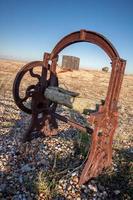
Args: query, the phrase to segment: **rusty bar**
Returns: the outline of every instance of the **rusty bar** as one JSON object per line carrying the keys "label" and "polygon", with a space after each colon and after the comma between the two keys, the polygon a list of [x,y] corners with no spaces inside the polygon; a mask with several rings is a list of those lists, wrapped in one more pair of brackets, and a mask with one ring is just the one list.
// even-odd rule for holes
{"label": "rusty bar", "polygon": [[69,124],[75,128],[76,128],[84,132],[86,132],[90,134],[92,134],[93,131],[94,130],[89,127],[81,126],[83,125],[79,124],[72,120],[60,115],[57,113],[52,113],[53,116],[59,120]]}

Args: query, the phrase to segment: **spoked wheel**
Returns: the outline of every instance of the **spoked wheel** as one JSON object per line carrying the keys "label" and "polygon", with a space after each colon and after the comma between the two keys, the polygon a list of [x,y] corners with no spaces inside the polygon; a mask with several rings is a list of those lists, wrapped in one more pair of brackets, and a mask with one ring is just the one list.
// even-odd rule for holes
{"label": "spoked wheel", "polygon": [[[23,141],[31,140],[31,133],[34,131],[39,131],[43,133],[47,136],[48,135],[55,135],[56,133],[55,129],[56,130],[58,126],[56,121],[51,114],[55,112],[56,110],[57,105],[56,103],[49,100],[44,96],[45,89],[49,86],[58,86],[58,79],[56,75],[47,67],[45,67],[42,61],[35,61],[25,65],[18,73],[15,79],[13,86],[13,95],[15,102],[20,109],[25,112],[29,114],[32,114],[30,125],[26,133],[25,133]],[[25,86],[29,81],[29,85],[24,87],[24,88],[23,92],[21,89],[21,85],[23,81]],[[31,76],[28,80],[26,79],[25,78],[27,74]],[[22,96],[22,92],[24,93],[23,98]],[[28,101],[30,101],[30,108]]]}
{"label": "spoked wheel", "polygon": [[[33,113],[32,112],[32,109],[29,107],[27,102],[36,94],[37,102],[37,110],[36,110],[38,113],[43,111],[44,109],[44,103],[46,108],[46,100],[44,96],[44,92],[47,87],[51,84],[50,79],[52,75],[50,73],[50,77],[48,77],[48,70],[44,65],[42,61],[35,61],[27,64],[18,72],[14,81],[13,88],[13,95],[16,105],[23,111],[29,114]],[[24,92],[26,94],[22,97],[21,98],[22,94],[21,87],[22,79],[24,80],[25,75],[27,74],[29,73],[33,80],[34,77],[35,79],[35,81],[31,81],[33,82],[29,86],[28,85]],[[55,111],[57,104],[47,100],[47,106]],[[53,86],[58,86],[58,80],[55,80]],[[35,68],[40,70],[34,73]],[[27,80],[25,82],[29,81],[31,80]],[[54,78],[57,79],[57,77]],[[40,102],[39,100],[40,98]]]}

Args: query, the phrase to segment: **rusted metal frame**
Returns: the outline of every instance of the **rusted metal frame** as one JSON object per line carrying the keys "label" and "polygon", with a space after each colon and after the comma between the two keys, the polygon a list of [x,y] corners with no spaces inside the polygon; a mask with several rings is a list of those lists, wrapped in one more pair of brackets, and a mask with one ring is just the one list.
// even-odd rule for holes
{"label": "rusted metal frame", "polygon": [[[118,58],[114,60],[113,59],[112,68],[112,75],[110,79],[110,83],[109,83],[107,99],[106,100],[105,105],[100,107],[99,112],[91,116],[90,117],[91,120],[95,125],[94,131],[92,135],[92,142],[91,146],[90,153],[88,156],[88,159],[82,172],[80,179],[79,184],[83,184],[85,182],[89,179],[98,175],[105,168],[106,168],[111,165],[112,159],[112,148],[113,136],[118,124],[118,119],[117,104],[120,90],[123,78],[124,71],[125,67],[125,61],[123,61]],[[100,147],[98,144],[101,136],[98,136],[98,132],[102,129],[103,131],[103,137],[101,140],[102,142]],[[99,155],[97,159],[96,155],[101,148],[101,150]],[[103,119],[105,119],[106,124],[102,124]],[[101,165],[100,160],[100,159],[105,164]],[[106,147],[107,148],[102,150],[102,146]],[[103,160],[102,158],[102,154],[104,155]]]}
{"label": "rusted metal frame", "polygon": [[[126,62],[119,57],[118,53],[111,43],[104,37],[100,34],[91,31],[81,30],[82,31],[75,32],[65,37],[56,45],[51,54],[46,53],[44,56],[43,67],[41,62],[42,69],[41,82],[40,89],[38,84],[36,87],[35,93],[32,98],[32,121],[29,130],[30,133],[35,129],[39,128],[45,135],[52,135],[57,134],[57,130],[58,126],[56,120],[56,118],[69,124],[81,130],[89,132],[91,130],[85,127],[66,118],[56,113],[55,112],[57,104],[55,104],[49,108],[50,105],[43,95],[43,93],[48,84],[52,86],[58,86],[58,80],[56,72],[56,66],[59,52],[71,44],[78,42],[90,42],[96,44],[102,48],[108,55],[112,61],[112,71],[108,88],[107,96],[105,102],[105,104],[100,106],[98,112],[91,114],[87,121],[91,122],[94,126],[94,130],[91,129],[92,135],[92,142],[91,146],[90,153],[88,153],[88,158],[84,168],[81,174],[79,185],[84,183],[91,178],[97,176],[102,170],[110,165],[112,160],[112,142],[114,133],[118,123],[118,115],[117,104],[123,77]],[[33,73],[33,67],[27,65],[27,68],[23,68],[23,72],[19,74],[17,78],[20,80],[15,79],[15,85],[14,90],[19,88],[20,82],[22,78],[25,73],[25,70],[30,70],[31,76],[35,77],[39,79],[39,76]],[[49,84],[46,80],[47,76],[47,71],[49,68],[49,60],[53,61],[50,67],[50,77]],[[39,110],[37,103],[43,103],[43,107]],[[39,119],[39,115],[40,111],[42,114],[42,118]],[[15,100],[20,100],[16,94]],[[24,107],[18,103],[19,107]],[[52,124],[52,128],[50,127]]]}
{"label": "rusted metal frame", "polygon": [[110,103],[111,101],[112,95],[114,88],[116,78],[117,74],[117,70],[116,66],[114,62],[114,59],[112,62],[112,67],[110,79],[108,87],[108,89],[105,102],[106,111],[108,112],[110,107]]}
{"label": "rusted metal frame", "polygon": [[[49,111],[48,102],[45,98],[44,95],[39,92],[35,92],[33,95],[31,103],[32,113],[32,118],[30,127],[26,133],[25,135],[25,139],[23,140],[26,140],[26,137],[29,141],[31,137],[31,132],[34,131],[39,131],[44,135],[48,136],[55,135],[57,134],[57,130],[58,126],[56,121],[50,113]],[[39,106],[40,102],[43,105]]]}
{"label": "rusted metal frame", "polygon": [[110,132],[107,128],[108,132],[108,141],[109,139],[108,144],[108,150],[107,148],[108,152],[108,156],[107,161],[105,167],[106,168],[110,166],[112,162],[112,151],[113,137],[116,129],[118,125],[118,113],[113,113],[111,117],[110,115],[110,121],[112,121],[112,123],[110,123]]}
{"label": "rusted metal frame", "polygon": [[[52,84],[57,86],[58,83],[54,82],[56,80],[53,80],[53,72],[51,71],[51,67],[49,68],[49,62],[50,54],[45,52],[43,62],[42,74],[42,78],[41,87],[40,93],[41,91],[40,98],[43,98],[42,102],[46,108],[47,109],[43,111],[43,107],[41,110],[42,115],[42,119],[37,118],[35,123],[40,124],[39,129],[44,135],[48,136],[52,135],[56,135],[57,134],[57,130],[58,126],[56,121],[54,117],[51,115],[50,116],[49,107],[51,103],[49,102],[51,101],[45,100],[45,103],[43,100],[44,99],[45,99],[44,94],[45,88],[49,86],[46,84],[52,85]],[[54,104],[50,107],[53,113],[56,108],[57,104],[53,103]],[[47,80],[47,74],[48,70],[50,70],[50,79],[51,80]],[[36,106],[37,105],[33,106],[33,110],[34,110]],[[36,99],[36,102],[41,100]],[[33,115],[37,113],[32,113]],[[49,81],[49,83],[47,82]],[[42,123],[39,123],[40,122]]]}
{"label": "rusted metal frame", "polygon": [[[20,108],[24,111],[32,114],[32,117],[31,124],[25,136],[27,135],[27,138],[30,138],[30,132],[31,132],[35,129],[41,130],[42,129],[42,125],[39,118],[38,119],[39,113],[43,112],[43,119],[44,119],[48,118],[49,120],[48,113],[45,111],[48,110],[47,100],[45,100],[44,93],[44,91],[48,85],[47,84],[47,74],[49,58],[49,54],[47,52],[44,56],[44,61],[38,61],[32,62],[24,66],[18,73],[14,82],[14,86],[13,90],[14,96],[15,101]],[[38,78],[39,83],[35,86],[34,87],[34,92],[32,96],[31,94],[32,99],[31,104],[32,102],[32,108],[30,109],[24,106],[22,100],[25,100],[30,97],[29,96],[25,96],[25,98],[21,99],[20,99],[19,95],[19,91],[20,83],[22,79],[26,72],[27,72],[29,71],[31,76],[37,78]],[[42,71],[41,78],[38,74],[34,74],[33,69],[34,67],[38,67],[36,66],[40,66],[42,67]],[[54,118],[53,120],[52,118],[53,124],[55,126]],[[38,106],[40,103],[42,107],[39,108]],[[26,89],[31,88],[32,90],[31,86]]]}
{"label": "rusted metal frame", "polygon": [[[42,112],[42,110],[39,106],[39,105],[41,101],[41,104],[45,105],[46,103],[44,102],[46,102],[42,95],[38,92],[37,91],[33,94],[31,104],[32,116],[29,128],[25,134],[24,137],[24,141],[29,140],[31,140],[31,134],[35,129],[35,131],[40,130],[42,126],[41,121],[39,117],[39,116]],[[45,110],[45,116],[47,111],[48,110]],[[47,108],[47,104],[45,107]]]}
{"label": "rusted metal frame", "polygon": [[[101,125],[102,120],[107,122],[107,118],[110,119],[109,112],[108,114],[109,108],[107,110],[107,106],[101,106],[98,113],[96,113],[96,115],[92,117],[95,123],[95,127],[92,138],[92,146],[89,157],[88,156],[88,161],[85,166],[81,175],[79,184],[81,184],[88,180],[88,179],[97,175],[106,167],[111,164],[112,150],[112,140],[115,129],[116,119],[115,120],[115,124],[113,124],[113,127],[110,132],[110,136],[109,143],[106,150],[99,150],[98,149],[98,145],[100,149],[102,148],[98,144],[98,140],[100,140],[101,139],[98,135],[100,129],[105,129],[105,125]],[[86,31],[80,31],[80,33],[76,36],[80,38],[75,40],[75,33],[74,36],[70,35],[72,37],[66,38],[68,39],[65,38],[66,41],[63,40],[62,44],[59,42],[54,50],[56,51],[51,53],[51,59],[53,55],[53,59],[56,58],[57,54],[58,53],[64,48],[69,45],[76,42],[83,41],[88,41],[97,44],[96,39],[96,35],[95,38],[90,35],[88,36],[88,33],[86,36]],[[108,47],[108,44],[103,42],[104,40],[100,41],[99,41],[98,45],[102,47],[110,57],[112,60],[117,57],[118,57],[118,54],[114,55],[116,54],[110,48],[110,44]],[[109,87],[113,89],[108,93],[112,95],[113,90],[114,92],[115,83],[117,79],[118,75],[117,74],[117,70],[116,65],[113,65],[112,78],[110,82]],[[100,160],[104,163],[101,167],[98,166],[100,161],[96,160],[96,154],[100,151],[99,158],[103,159],[103,155],[106,155],[106,158],[104,160]],[[107,131],[104,131],[104,135],[102,140],[101,141],[101,143],[104,147],[105,145],[104,143],[109,132],[108,128]],[[111,98],[109,98],[105,100],[107,100],[108,104],[111,104]],[[55,64],[53,69],[52,69],[55,73],[56,69],[56,64]],[[91,170],[90,175],[88,175],[88,169]],[[106,101],[104,105],[107,105]],[[90,163],[93,163],[93,167],[91,166],[92,164]],[[88,39],[87,36],[90,37]]]}
{"label": "rusted metal frame", "polygon": [[48,68],[48,66],[50,58],[50,53],[46,52],[45,52],[43,56],[43,65],[47,70]]}
{"label": "rusted metal frame", "polygon": [[[98,112],[91,115],[90,114],[89,121],[95,125],[94,131],[92,135],[92,142],[90,150],[90,152],[88,155],[88,159],[81,174],[79,183],[80,185],[84,183],[91,178],[96,176],[105,168],[111,164],[112,156],[112,141],[114,133],[117,123],[116,124],[117,116],[114,123],[112,126],[111,130],[109,130],[108,123],[106,122],[111,121],[112,117],[110,114],[109,110],[108,105],[110,105],[111,98],[109,99],[112,95],[114,88],[113,89],[117,75],[114,72],[116,68],[113,67],[112,75],[110,81],[108,93],[108,99],[106,99],[105,104],[106,105],[100,106],[100,107]],[[98,135],[100,130],[102,130],[102,136],[100,136]],[[106,140],[109,140],[108,146],[104,144],[108,141]],[[104,121],[107,123],[102,123]],[[111,89],[112,86],[112,91]]]}
{"label": "rusted metal frame", "polygon": [[105,113],[101,114],[96,113],[95,116],[94,124],[95,124],[94,130],[92,134],[92,142],[91,146],[90,151],[88,154],[88,158],[81,174],[79,183],[80,185],[84,183],[90,179],[90,178],[98,176],[102,171],[104,169],[111,165],[112,157],[112,142],[114,133],[117,126],[117,116],[107,116]]}
{"label": "rusted metal frame", "polygon": [[52,62],[51,64],[50,71],[55,74],[56,72],[56,68],[58,60],[58,56],[59,58],[58,54],[54,57],[51,59],[51,55],[50,53],[50,58]]}
{"label": "rusted metal frame", "polygon": [[108,100],[109,111],[114,111],[114,109],[117,113],[117,106],[113,104],[115,103],[115,104],[118,102],[114,102],[114,100],[116,92],[115,92],[117,87],[120,74],[119,73],[119,58],[118,58],[114,60],[113,60],[112,64],[112,68],[115,70],[113,72],[114,76],[114,80],[112,80],[110,84],[111,84],[112,88],[110,90],[110,98]]}
{"label": "rusted metal frame", "polygon": [[92,135],[91,141],[92,139],[92,141],[90,149],[90,152],[88,152],[88,156],[86,157],[88,157],[84,167],[80,176],[79,185],[81,185],[87,181],[89,180],[89,170],[91,175],[92,173],[92,178],[94,175],[93,176],[92,171],[90,171],[90,167],[92,166],[92,161],[93,161],[95,157],[95,153],[97,149],[96,150],[97,142],[97,137],[98,127],[96,127],[93,132]]}
{"label": "rusted metal frame", "polygon": [[125,67],[126,63],[126,61],[119,58],[115,58],[117,59],[113,59],[112,64],[112,69],[109,85],[106,99],[105,104],[107,108],[111,111],[112,110],[117,111],[117,107],[118,99],[121,87],[124,74]]}
{"label": "rusted metal frame", "polygon": [[112,98],[110,104],[111,104],[110,107],[111,105],[110,109],[114,111],[117,110],[117,105],[120,92],[121,86],[122,86],[122,82],[124,74],[125,67],[126,63],[127,62],[121,59],[119,59],[116,64],[117,64],[117,77],[115,83],[114,90],[112,96]]}

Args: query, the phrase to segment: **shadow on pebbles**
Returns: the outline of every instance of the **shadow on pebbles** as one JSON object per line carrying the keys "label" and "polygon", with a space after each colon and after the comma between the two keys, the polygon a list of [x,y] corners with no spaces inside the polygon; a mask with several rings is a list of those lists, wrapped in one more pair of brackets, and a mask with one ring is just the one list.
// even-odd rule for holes
{"label": "shadow on pebbles", "polygon": [[[80,174],[83,166],[82,165],[85,159],[79,150],[77,141],[79,136],[79,132],[68,125],[60,122],[59,135],[52,137],[42,137],[39,133],[37,138],[36,135],[38,134],[33,134],[33,138],[30,142],[22,143],[21,140],[30,120],[29,116],[23,113],[19,113],[19,111],[14,105],[11,100],[9,105],[9,98],[6,100],[4,100],[4,104],[8,106],[0,106],[1,112],[1,122],[0,149],[0,199],[4,200],[6,199],[19,200],[42,199],[46,200],[49,199],[60,200],[67,199],[84,200],[91,199],[95,200],[106,199],[111,199],[108,196],[108,188],[97,179],[91,180],[86,184],[79,187],[78,183]],[[112,191],[113,195],[112,198],[115,199],[119,199],[119,195],[122,191],[115,189],[117,190]],[[62,111],[63,114],[69,115],[70,114],[67,109],[66,111]],[[82,117],[74,115],[79,119],[82,124]]]}

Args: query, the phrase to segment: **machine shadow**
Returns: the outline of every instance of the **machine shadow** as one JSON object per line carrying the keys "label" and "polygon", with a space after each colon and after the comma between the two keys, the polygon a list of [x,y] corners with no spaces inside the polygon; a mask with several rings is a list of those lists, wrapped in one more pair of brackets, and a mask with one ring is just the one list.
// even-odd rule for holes
{"label": "machine shadow", "polygon": [[132,170],[133,156],[129,149],[114,149],[115,153],[113,160],[113,165],[115,166],[113,170],[107,170],[104,172],[96,179],[106,190],[108,192],[107,199],[121,200],[122,199],[132,199],[133,195],[133,190],[132,183],[133,181]]}
{"label": "machine shadow", "polygon": [[[2,198],[19,198],[19,195],[27,199],[38,199],[38,195],[43,193],[48,200],[48,196],[52,195],[52,199],[66,199],[65,195],[59,193],[56,189],[59,183],[59,180],[63,178],[69,179],[68,172],[72,171],[82,164],[85,159],[86,152],[82,151],[87,147],[87,153],[89,149],[88,143],[83,143],[86,138],[79,137],[79,131],[71,127],[64,126],[59,132],[57,136],[47,137],[42,136],[40,133],[33,133],[33,138],[31,142],[22,143],[21,139],[28,126],[30,120],[30,116],[22,112],[18,112],[15,107],[12,107],[12,113],[15,112],[19,114],[19,119],[15,119],[12,115],[11,121],[10,120],[5,117],[1,117],[1,122],[7,121],[7,125],[3,122],[3,129],[8,128],[6,132],[2,134],[0,140],[2,140],[0,150],[2,163],[0,173],[0,191],[2,195]],[[102,185],[103,187],[98,187],[98,191],[102,193],[103,188],[107,191],[106,198],[111,199],[128,199],[132,198],[132,169],[131,162],[133,159],[128,149],[114,149],[115,153],[113,160],[113,162],[117,167],[111,171],[106,170],[98,177],[94,179],[98,185]],[[76,118],[80,119],[81,124],[84,123],[84,119],[82,115],[76,115]],[[95,110],[87,110],[88,113],[92,113],[97,111],[99,105],[97,105]],[[75,116],[75,113],[72,109],[68,115]],[[84,192],[81,188],[80,191],[81,197]],[[116,190],[119,194],[115,195]],[[81,171],[82,167],[77,170]],[[85,184],[88,185],[90,181]],[[8,123],[10,122],[13,124],[12,125]],[[88,196],[89,199],[89,193]]]}
{"label": "machine shadow", "polygon": [[[7,119],[6,116],[1,117],[1,122],[7,121],[7,125],[3,125],[3,129],[8,128],[6,132],[2,134],[0,140],[2,141],[0,149],[1,157],[3,168],[0,169],[0,183],[1,187],[0,191],[2,195],[2,198],[7,198],[9,197],[18,198],[18,194],[22,196],[29,199],[38,199],[37,195],[41,192],[46,193],[45,189],[47,188],[51,194],[54,189],[57,186],[60,179],[67,174],[68,171],[72,171],[83,163],[84,157],[81,157],[80,147],[79,140],[79,131],[69,126],[63,127],[61,131],[60,129],[57,136],[45,137],[39,133],[33,133],[33,137],[31,142],[22,143],[22,139],[24,133],[28,127],[30,120],[30,116],[22,112],[19,112],[15,106],[11,106],[12,111],[12,116],[11,120]],[[16,113],[20,116],[16,119],[14,118],[13,113]],[[63,198],[62,194],[57,194],[58,199]],[[40,189],[42,182],[46,184]],[[39,180],[40,174],[42,174],[41,180]],[[79,116],[80,120],[84,117]],[[13,124],[9,124],[10,121]],[[71,115],[73,111],[69,114]]]}

